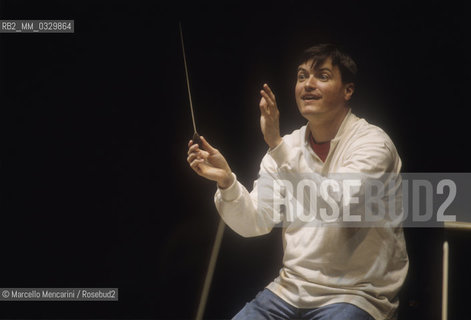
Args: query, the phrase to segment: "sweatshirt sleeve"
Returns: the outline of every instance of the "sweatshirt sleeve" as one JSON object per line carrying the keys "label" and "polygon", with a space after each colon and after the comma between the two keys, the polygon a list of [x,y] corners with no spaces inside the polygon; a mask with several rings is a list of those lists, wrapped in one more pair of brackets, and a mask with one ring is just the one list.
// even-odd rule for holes
{"label": "sweatshirt sleeve", "polygon": [[269,233],[276,224],[280,223],[283,219],[283,213],[279,210],[273,210],[275,204],[282,201],[283,187],[273,174],[275,171],[273,168],[274,164],[272,160],[266,155],[262,161],[258,179],[254,181],[252,192],[250,192],[238,181],[236,175],[233,173],[235,179],[232,185],[225,189],[218,188],[215,194],[214,199],[216,207],[223,221],[232,229],[243,237],[253,237]]}

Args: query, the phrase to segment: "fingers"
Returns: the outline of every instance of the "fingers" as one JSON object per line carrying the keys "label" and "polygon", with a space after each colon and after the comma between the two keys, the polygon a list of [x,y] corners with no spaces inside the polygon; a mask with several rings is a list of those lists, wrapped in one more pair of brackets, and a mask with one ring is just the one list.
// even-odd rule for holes
{"label": "fingers", "polygon": [[[199,165],[203,163],[207,158],[209,154],[205,151],[199,149],[197,150],[195,149],[199,146],[195,145],[194,145],[189,149],[193,148],[193,151],[190,152],[190,149],[188,153],[187,161],[192,169],[198,173],[200,173],[201,169],[200,171]],[[196,148],[193,147],[197,146],[196,147]]]}
{"label": "fingers", "polygon": [[190,165],[195,159],[199,159],[198,160],[202,158],[197,156],[199,155],[195,154],[197,153],[193,153],[191,154],[187,157],[187,161]]}
{"label": "fingers", "polygon": [[276,101],[275,97],[273,93],[267,84],[263,84],[263,90],[260,91],[262,98],[260,102],[260,107],[262,112],[266,114],[269,114],[277,110]]}
{"label": "fingers", "polygon": [[217,149],[211,146],[203,136],[200,136],[200,138],[202,142],[203,146],[202,146],[205,150],[209,152],[209,154],[213,154],[217,152]]}
{"label": "fingers", "polygon": [[[206,139],[202,136],[200,136],[201,142],[200,141],[201,146],[191,140],[188,143],[188,154],[187,161],[192,169],[194,171],[199,175],[209,180],[218,181],[225,170],[230,170],[224,158],[217,149],[210,145]],[[204,150],[200,148],[204,146]]]}
{"label": "fingers", "polygon": [[[209,156],[209,152],[204,150],[200,149],[198,144],[194,144],[192,140],[190,140],[188,144],[189,147],[187,161],[192,169],[199,174],[203,173],[202,172],[200,165],[204,163],[207,159]],[[206,140],[202,141],[202,142],[207,144],[209,147],[213,149]]]}
{"label": "fingers", "polygon": [[260,101],[259,105],[261,112],[263,115],[267,115],[268,113],[268,104],[265,98],[264,99],[263,95]]}
{"label": "fingers", "polygon": [[199,151],[189,152],[188,155],[187,159],[188,163],[190,163],[195,159],[200,159],[207,160],[209,156],[209,154],[207,151],[201,150],[197,150]]}
{"label": "fingers", "polygon": [[276,100],[275,96],[272,91],[270,87],[269,88],[268,84],[264,84],[263,87],[266,92],[272,101],[275,102]]}
{"label": "fingers", "polygon": [[205,137],[200,136],[201,141],[203,146],[206,150],[200,149],[199,145],[190,140],[188,144],[189,148],[187,153],[188,153],[187,161],[192,169],[196,172],[201,175],[203,174],[203,170],[201,166],[203,164],[207,161],[210,155],[216,153],[217,149],[213,148],[204,138]]}
{"label": "fingers", "polygon": [[260,92],[262,96],[266,101],[268,105],[274,105],[274,100],[271,99],[269,95],[265,90],[261,90]]}
{"label": "fingers", "polygon": [[201,173],[201,170],[200,165],[204,163],[204,160],[202,159],[194,159],[190,164],[190,166],[193,170],[199,174]]}
{"label": "fingers", "polygon": [[199,149],[199,145],[197,144],[193,144],[192,140],[190,140],[191,144],[189,144],[188,155],[191,153],[197,152],[197,151],[201,149]]}

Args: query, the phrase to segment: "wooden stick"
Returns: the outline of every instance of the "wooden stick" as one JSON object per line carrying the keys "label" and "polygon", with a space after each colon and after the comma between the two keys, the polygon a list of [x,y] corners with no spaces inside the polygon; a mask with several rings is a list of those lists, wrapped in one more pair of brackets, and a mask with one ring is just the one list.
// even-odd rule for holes
{"label": "wooden stick", "polygon": [[447,229],[454,229],[467,230],[471,231],[471,223],[469,222],[462,222],[454,221],[456,222],[450,221],[445,221],[444,223],[444,227]]}
{"label": "wooden stick", "polygon": [[211,284],[214,272],[219,251],[224,233],[225,224],[221,217],[220,219],[212,251],[206,276],[204,283],[199,305],[197,311],[196,320],[202,320],[204,313]]}
{"label": "wooden stick", "polygon": [[449,250],[449,246],[447,241],[445,241],[443,245],[443,259],[442,290],[442,320],[447,320],[448,308],[448,266]]}

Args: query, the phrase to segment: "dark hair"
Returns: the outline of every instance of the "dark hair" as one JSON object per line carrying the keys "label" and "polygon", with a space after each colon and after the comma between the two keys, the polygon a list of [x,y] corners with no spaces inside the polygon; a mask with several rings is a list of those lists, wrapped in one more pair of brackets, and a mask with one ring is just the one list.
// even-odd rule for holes
{"label": "dark hair", "polygon": [[303,52],[300,57],[298,61],[298,66],[299,65],[313,59],[313,65],[314,69],[318,68],[330,57],[332,60],[332,66],[338,66],[340,71],[342,80],[343,83],[347,83],[354,82],[356,74],[358,69],[356,64],[352,58],[338,46],[330,43],[323,43],[310,47]]}

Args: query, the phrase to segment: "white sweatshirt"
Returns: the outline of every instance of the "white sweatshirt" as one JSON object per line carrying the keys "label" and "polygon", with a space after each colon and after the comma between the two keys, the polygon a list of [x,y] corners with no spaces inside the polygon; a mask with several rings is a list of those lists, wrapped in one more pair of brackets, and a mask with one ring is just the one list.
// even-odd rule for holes
{"label": "white sweatshirt", "polygon": [[[408,268],[408,258],[401,224],[387,227],[346,227],[345,220],[325,225],[307,224],[305,219],[293,218],[287,222],[288,202],[284,202],[290,190],[286,191],[284,181],[299,181],[301,177],[309,177],[308,182],[320,191],[322,183],[338,174],[351,173],[371,178],[382,178],[389,172],[400,177],[401,161],[393,143],[384,131],[356,116],[349,111],[331,144],[325,163],[314,153],[309,143],[309,129],[307,125],[283,137],[283,142],[264,156],[260,168],[260,176],[254,183],[254,187],[251,193],[236,180],[228,189],[216,190],[215,203],[218,211],[225,223],[241,236],[248,237],[266,234],[275,226],[283,226],[283,245],[284,249],[283,266],[278,277],[266,287],[296,308],[314,308],[340,302],[351,303],[366,311],[376,319],[395,319],[398,305],[398,293],[405,279]],[[343,217],[343,205],[352,202],[350,215],[364,218],[365,205],[353,203],[362,199],[363,188],[359,187],[348,197],[340,191],[333,198],[337,203]],[[393,191],[402,211],[400,186]],[[294,195],[290,195],[292,203],[305,203]],[[287,204],[285,211],[276,209],[279,203]],[[312,210],[319,217],[319,207]]]}

